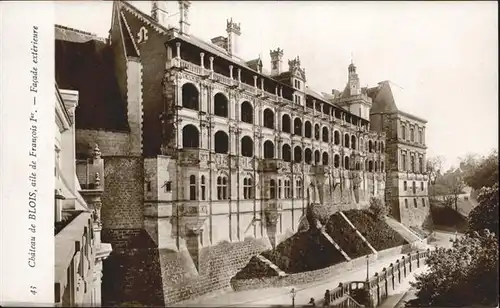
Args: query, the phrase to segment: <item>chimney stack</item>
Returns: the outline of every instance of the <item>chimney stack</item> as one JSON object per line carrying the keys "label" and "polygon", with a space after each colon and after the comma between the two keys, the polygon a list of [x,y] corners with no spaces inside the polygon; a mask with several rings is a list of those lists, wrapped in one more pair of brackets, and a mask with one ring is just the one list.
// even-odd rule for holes
{"label": "chimney stack", "polygon": [[151,1],[151,17],[157,22],[161,25],[167,28],[169,27],[167,23],[168,13],[167,15],[166,6],[166,1],[164,0],[162,1]]}
{"label": "chimney stack", "polygon": [[275,49],[277,50],[270,50],[271,64],[271,76],[276,76],[281,74],[282,72],[282,66],[283,50],[279,48]]}
{"label": "chimney stack", "polygon": [[191,5],[191,2],[186,0],[182,0],[184,1],[178,1],[179,5],[180,20],[179,23],[180,25],[179,30],[181,34],[189,34],[190,27],[189,18],[189,9]]}
{"label": "chimney stack", "polygon": [[241,32],[240,23],[237,23],[233,22],[232,18],[229,20],[227,20],[227,25],[226,29],[228,37],[227,38],[227,50],[230,55],[238,55],[239,49],[239,38],[241,34]]}

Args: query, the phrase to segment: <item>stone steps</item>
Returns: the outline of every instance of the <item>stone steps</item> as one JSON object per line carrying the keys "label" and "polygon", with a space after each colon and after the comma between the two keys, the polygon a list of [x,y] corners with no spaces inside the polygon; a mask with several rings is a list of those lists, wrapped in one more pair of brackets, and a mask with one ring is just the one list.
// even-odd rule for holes
{"label": "stone steps", "polygon": [[386,223],[395,231],[399,234],[407,241],[411,243],[419,241],[424,240],[418,236],[418,235],[408,228],[393,218],[386,216],[385,219]]}
{"label": "stone steps", "polygon": [[271,268],[278,273],[278,276],[282,277],[287,276],[287,274],[277,266],[269,260],[263,256],[259,254],[257,257],[260,261],[266,264]]}
{"label": "stone steps", "polygon": [[317,226],[318,230],[320,230],[323,236],[344,256],[344,258],[348,261],[352,260],[351,259],[339,245],[335,242],[331,236],[327,234],[324,228],[318,220],[317,222]]}
{"label": "stone steps", "polygon": [[346,222],[354,229],[356,233],[364,242],[372,251],[375,254],[377,254],[377,250],[374,249],[374,248],[359,231],[349,219],[345,215],[342,211],[339,211],[340,216],[343,217]]}

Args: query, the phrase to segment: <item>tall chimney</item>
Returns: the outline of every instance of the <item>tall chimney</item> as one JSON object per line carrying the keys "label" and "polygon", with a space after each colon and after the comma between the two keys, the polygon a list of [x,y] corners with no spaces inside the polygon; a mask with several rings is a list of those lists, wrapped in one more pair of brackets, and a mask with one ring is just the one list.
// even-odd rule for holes
{"label": "tall chimney", "polygon": [[233,22],[232,18],[229,20],[227,20],[227,25],[226,30],[228,35],[227,40],[227,50],[230,55],[238,55],[239,49],[239,38],[241,34],[241,32],[240,23],[237,23]]}
{"label": "tall chimney", "polygon": [[167,19],[168,15],[166,9],[166,1],[164,0],[162,1],[151,1],[151,17],[157,22],[161,25],[167,28],[168,28]]}
{"label": "tall chimney", "polygon": [[276,76],[281,74],[282,72],[282,64],[283,54],[283,50],[279,48],[275,49],[277,50],[270,50],[271,64],[271,76]]}
{"label": "tall chimney", "polygon": [[180,21],[179,20],[180,26],[179,30],[181,34],[189,34],[190,27],[189,18],[188,19],[189,13],[189,9],[191,5],[191,2],[186,0],[182,0],[184,1],[178,1],[179,5]]}

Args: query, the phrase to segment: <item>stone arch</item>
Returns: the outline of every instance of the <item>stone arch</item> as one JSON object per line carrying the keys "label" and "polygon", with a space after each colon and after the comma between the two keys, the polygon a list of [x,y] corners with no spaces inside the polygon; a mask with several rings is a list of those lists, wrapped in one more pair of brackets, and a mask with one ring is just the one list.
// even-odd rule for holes
{"label": "stone arch", "polygon": [[249,136],[243,136],[241,140],[241,155],[245,157],[252,157],[254,156],[253,151],[254,153],[254,144],[253,139]]}
{"label": "stone arch", "polygon": [[214,137],[215,149],[215,153],[227,154],[229,151],[229,138],[226,132],[220,130],[215,133]]}
{"label": "stone arch", "polygon": [[285,143],[282,147],[282,157],[285,162],[291,162],[291,149],[290,145]]}
{"label": "stone arch", "polygon": [[263,113],[263,126],[267,128],[274,129],[275,125],[274,121],[275,123],[274,113],[270,108],[266,108]]}
{"label": "stone arch", "polygon": [[329,131],[327,127],[325,126],[323,126],[322,131],[322,141],[324,142],[328,142],[329,140]]}
{"label": "stone arch", "polygon": [[368,161],[368,172],[373,172],[373,161],[369,160],[371,161]]}
{"label": "stone arch", "polygon": [[360,151],[363,151],[364,149],[364,139],[361,137],[360,137],[358,145]]}
{"label": "stone arch", "polygon": [[195,110],[199,110],[199,91],[197,87],[192,83],[186,82],[188,83],[183,84],[181,89],[182,97],[182,106],[185,108]]}
{"label": "stone arch", "polygon": [[320,140],[320,128],[319,124],[315,124],[314,129],[314,136],[316,140]]}
{"label": "stone arch", "polygon": [[306,148],[304,152],[305,153],[304,157],[305,155],[305,163],[310,164],[311,164],[312,160],[312,150],[308,148]]}
{"label": "stone arch", "polygon": [[264,151],[264,158],[272,159],[275,155],[275,148],[274,143],[270,140],[266,140],[264,143],[263,149]]}
{"label": "stone arch", "polygon": [[357,136],[353,135],[351,137],[351,148],[355,150],[356,148],[356,137]]}
{"label": "stone arch", "polygon": [[305,125],[304,129],[305,133],[304,131],[304,136],[307,138],[311,138],[312,136],[312,125],[310,121],[306,121],[304,125]]}
{"label": "stone arch", "polygon": [[314,153],[314,161],[315,165],[319,165],[321,158],[320,152],[319,150],[315,150]]}
{"label": "stone arch", "polygon": [[335,154],[334,157],[334,166],[335,168],[339,168],[340,166],[340,156],[337,154]]}
{"label": "stone arch", "polygon": [[301,147],[297,145],[297,146],[294,147],[294,162],[298,163],[302,162],[302,152],[303,152]]}
{"label": "stone arch", "polygon": [[300,118],[296,117],[294,120],[294,130],[293,132],[295,135],[302,136],[302,122]]}
{"label": "stone arch", "polygon": [[227,97],[221,92],[218,93],[214,95],[214,115],[227,118],[228,116],[228,106],[229,102]]}
{"label": "stone arch", "polygon": [[188,124],[183,127],[182,131],[183,137],[183,148],[199,148],[199,132],[197,128],[193,125],[192,124]]}
{"label": "stone arch", "polygon": [[336,145],[340,145],[340,132],[337,130],[335,130],[334,133],[334,144]]}
{"label": "stone arch", "polygon": [[322,164],[324,165],[328,165],[329,163],[329,156],[327,152],[325,152],[327,151],[323,152],[322,157]]}
{"label": "stone arch", "polygon": [[348,169],[349,171],[350,167],[350,160],[349,156],[345,156],[344,159],[344,169]]}
{"label": "stone arch", "polygon": [[369,140],[368,143],[368,150],[370,153],[373,152],[373,144],[372,140]]}
{"label": "stone arch", "polygon": [[282,131],[287,133],[291,133],[291,120],[289,115],[287,114],[283,114],[282,116],[281,127]]}
{"label": "stone arch", "polygon": [[253,124],[254,120],[254,114],[253,107],[251,103],[247,101],[243,101],[240,107],[241,121],[246,123]]}
{"label": "stone arch", "polygon": [[344,147],[349,148],[350,146],[350,138],[348,133],[345,133],[344,138]]}

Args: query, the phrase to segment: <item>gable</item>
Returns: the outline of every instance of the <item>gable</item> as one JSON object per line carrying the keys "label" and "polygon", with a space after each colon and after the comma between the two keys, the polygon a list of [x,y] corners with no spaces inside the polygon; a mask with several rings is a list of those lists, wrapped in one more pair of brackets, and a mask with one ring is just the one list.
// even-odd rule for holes
{"label": "gable", "polygon": [[372,107],[369,113],[382,113],[380,112],[389,113],[396,112],[398,111],[392,91],[390,85],[388,81],[380,82],[378,89],[372,92],[371,91],[372,99]]}

